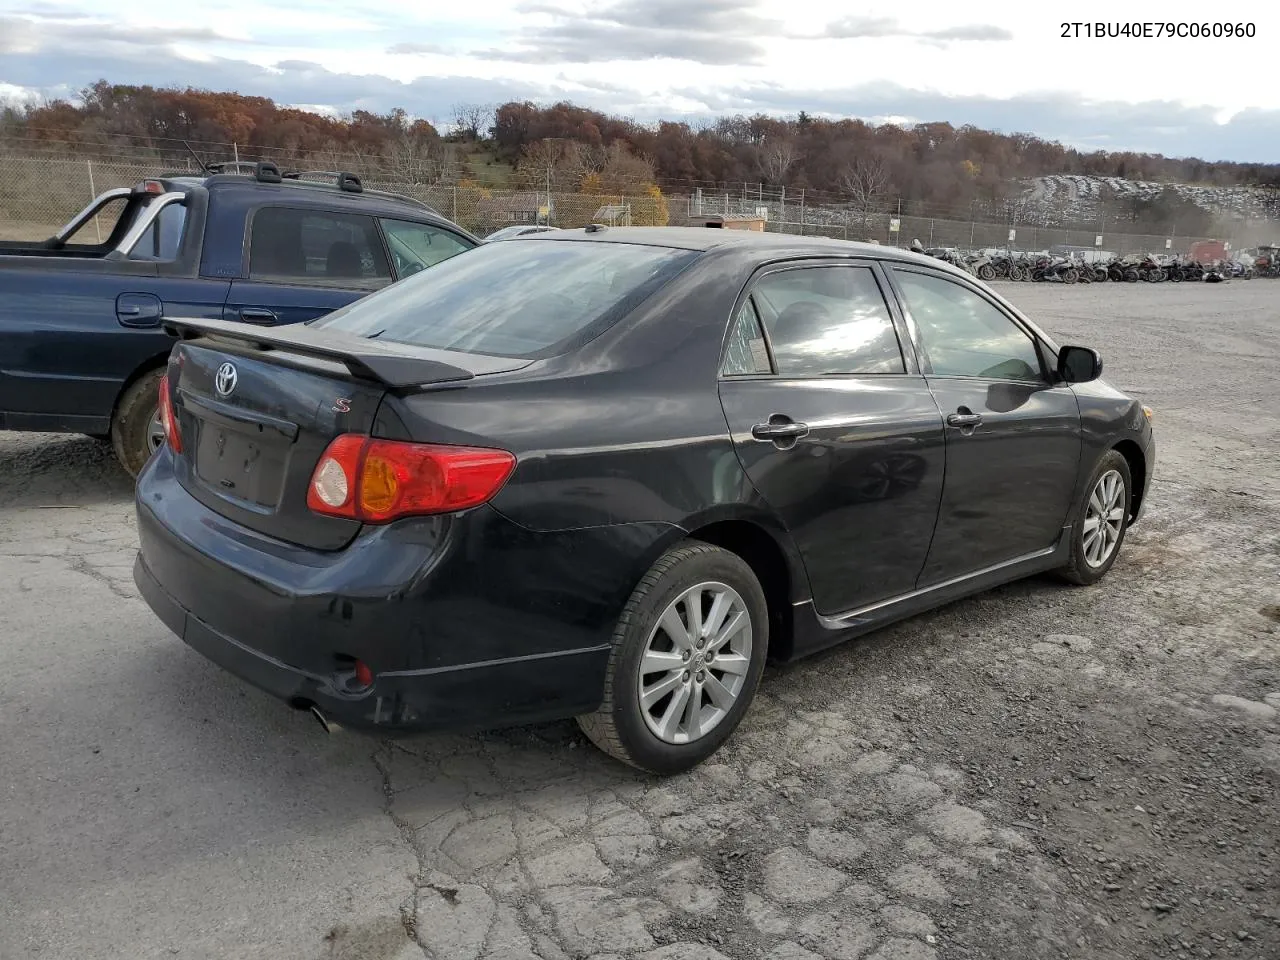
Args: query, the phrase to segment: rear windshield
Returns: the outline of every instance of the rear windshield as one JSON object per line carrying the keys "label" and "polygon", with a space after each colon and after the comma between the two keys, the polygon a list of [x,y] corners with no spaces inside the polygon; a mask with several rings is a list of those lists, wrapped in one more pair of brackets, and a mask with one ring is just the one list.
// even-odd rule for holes
{"label": "rear windshield", "polygon": [[601,333],[673,277],[698,256],[697,252],[624,243],[580,241],[566,242],[539,238],[484,244],[442,262],[341,309],[311,322],[312,326],[352,335],[462,352],[529,359],[553,355]]}

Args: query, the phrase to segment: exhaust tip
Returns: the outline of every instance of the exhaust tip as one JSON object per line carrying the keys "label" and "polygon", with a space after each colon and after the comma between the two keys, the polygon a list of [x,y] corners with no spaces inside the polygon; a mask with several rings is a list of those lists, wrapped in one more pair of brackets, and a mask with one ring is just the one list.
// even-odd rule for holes
{"label": "exhaust tip", "polygon": [[313,704],[310,708],[311,714],[315,717],[326,733],[331,735],[340,732],[341,727],[327,718],[321,710]]}

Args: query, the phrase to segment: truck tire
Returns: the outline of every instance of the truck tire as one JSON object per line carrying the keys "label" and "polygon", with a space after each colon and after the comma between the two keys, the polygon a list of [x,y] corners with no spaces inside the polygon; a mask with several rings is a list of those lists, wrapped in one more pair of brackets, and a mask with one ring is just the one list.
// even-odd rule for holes
{"label": "truck tire", "polygon": [[111,440],[114,452],[120,463],[131,476],[136,477],[153,452],[163,441],[163,429],[158,432],[158,384],[165,370],[157,369],[143,375],[127,387],[121,396],[111,423]]}

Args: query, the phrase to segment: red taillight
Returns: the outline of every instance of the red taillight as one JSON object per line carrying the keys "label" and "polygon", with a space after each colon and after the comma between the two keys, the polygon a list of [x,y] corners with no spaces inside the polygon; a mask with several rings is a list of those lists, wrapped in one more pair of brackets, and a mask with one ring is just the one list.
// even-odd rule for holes
{"label": "red taillight", "polygon": [[163,183],[157,180],[147,180],[142,182],[142,191],[149,194],[163,194],[165,190]]}
{"label": "red taillight", "polygon": [[308,508],[318,513],[355,519],[369,523],[384,523],[405,516],[453,512],[476,506],[492,498],[507,480],[515,465],[515,457],[508,452],[494,449],[426,444],[377,439],[355,434],[344,434],[331,441],[313,472],[307,495]]}
{"label": "red taillight", "polygon": [[356,682],[362,687],[367,687],[372,685],[374,681],[374,676],[370,667],[362,661],[356,660],[354,665]]}
{"label": "red taillight", "polygon": [[173,408],[168,374],[166,373],[160,379],[158,389],[158,407],[161,423],[168,443],[176,453],[182,453],[182,442]]}

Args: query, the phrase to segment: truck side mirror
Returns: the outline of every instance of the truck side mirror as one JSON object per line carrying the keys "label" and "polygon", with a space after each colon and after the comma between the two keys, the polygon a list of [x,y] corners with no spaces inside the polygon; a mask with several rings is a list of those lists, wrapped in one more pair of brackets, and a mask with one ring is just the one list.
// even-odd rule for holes
{"label": "truck side mirror", "polygon": [[1057,372],[1062,379],[1069,383],[1084,383],[1096,380],[1101,376],[1103,365],[1101,357],[1095,349],[1081,346],[1064,346],[1059,352],[1057,364]]}

